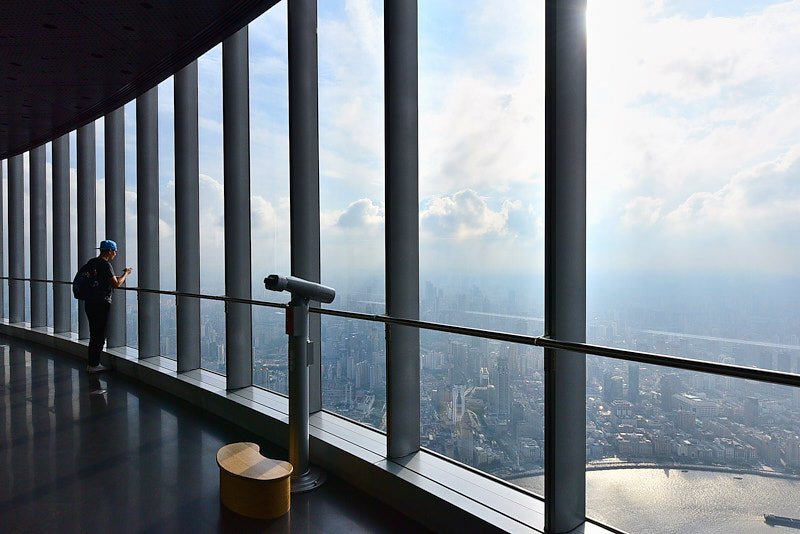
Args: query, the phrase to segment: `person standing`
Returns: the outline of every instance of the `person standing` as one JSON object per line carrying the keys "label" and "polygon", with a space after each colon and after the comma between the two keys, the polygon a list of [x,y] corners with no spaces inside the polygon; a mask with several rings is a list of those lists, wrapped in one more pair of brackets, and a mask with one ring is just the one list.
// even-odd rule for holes
{"label": "person standing", "polygon": [[88,320],[90,335],[87,372],[92,373],[98,373],[109,369],[100,364],[100,355],[106,341],[108,321],[114,289],[122,286],[128,276],[133,271],[132,267],[126,267],[121,276],[116,276],[111,262],[117,255],[117,243],[112,240],[102,240],[99,247],[100,254],[87,263],[89,270],[95,271],[98,283],[97,291],[89,298],[84,301],[84,309]]}

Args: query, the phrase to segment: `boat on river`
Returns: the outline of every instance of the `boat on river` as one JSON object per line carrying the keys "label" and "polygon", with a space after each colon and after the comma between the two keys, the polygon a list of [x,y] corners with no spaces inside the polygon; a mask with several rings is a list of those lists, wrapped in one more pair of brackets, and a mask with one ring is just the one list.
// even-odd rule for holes
{"label": "boat on river", "polygon": [[772,526],[785,526],[800,529],[800,518],[793,518],[781,516],[770,514],[764,514],[764,518],[766,523]]}

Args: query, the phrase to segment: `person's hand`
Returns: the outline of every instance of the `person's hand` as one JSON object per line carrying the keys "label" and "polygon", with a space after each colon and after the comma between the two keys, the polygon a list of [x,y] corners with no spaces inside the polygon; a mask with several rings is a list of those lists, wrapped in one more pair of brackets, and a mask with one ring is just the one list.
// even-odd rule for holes
{"label": "person's hand", "polygon": [[133,270],[133,268],[131,267],[126,267],[123,272],[127,274],[131,274]]}

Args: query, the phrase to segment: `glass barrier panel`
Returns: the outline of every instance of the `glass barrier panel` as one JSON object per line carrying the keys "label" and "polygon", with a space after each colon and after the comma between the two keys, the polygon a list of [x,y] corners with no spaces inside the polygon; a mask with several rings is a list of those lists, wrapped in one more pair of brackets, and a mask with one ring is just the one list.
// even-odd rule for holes
{"label": "glass barrier panel", "polygon": [[544,391],[543,354],[541,348],[468,336],[420,330],[421,383],[421,442],[424,447],[530,490],[543,496],[544,442]]}
{"label": "glass barrier panel", "polygon": [[253,384],[283,395],[288,395],[288,337],[285,331],[285,310],[260,306],[253,306]]}
{"label": "glass barrier panel", "polygon": [[765,514],[800,518],[800,389],[714,375],[591,356],[587,358],[587,403],[586,436],[587,466],[587,515],[611,526],[630,532],[774,532],[772,524]]}
{"label": "glass barrier panel", "polygon": [[177,297],[165,295],[160,295],[160,355],[169,359],[177,360],[177,312],[176,303]]}
{"label": "glass barrier panel", "polygon": [[221,301],[203,299],[200,304],[201,323],[200,327],[201,347],[201,368],[225,375],[226,369],[226,334],[225,303]]}
{"label": "glass barrier panel", "polygon": [[322,337],[322,360],[323,408],[339,415],[382,431],[386,432],[386,377],[385,328],[382,323],[339,317],[322,315],[321,319]]}

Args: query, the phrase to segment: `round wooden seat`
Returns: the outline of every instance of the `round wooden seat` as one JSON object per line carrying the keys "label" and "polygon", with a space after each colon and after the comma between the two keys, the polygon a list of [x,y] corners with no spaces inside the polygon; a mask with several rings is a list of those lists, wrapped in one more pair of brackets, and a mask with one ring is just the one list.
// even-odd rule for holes
{"label": "round wooden seat", "polygon": [[240,442],[222,446],[217,453],[217,460],[220,470],[220,497],[223,504],[232,511],[248,517],[266,519],[279,517],[290,510],[290,478],[293,468],[291,464],[285,461],[275,460],[261,456],[259,445],[248,442]]}

